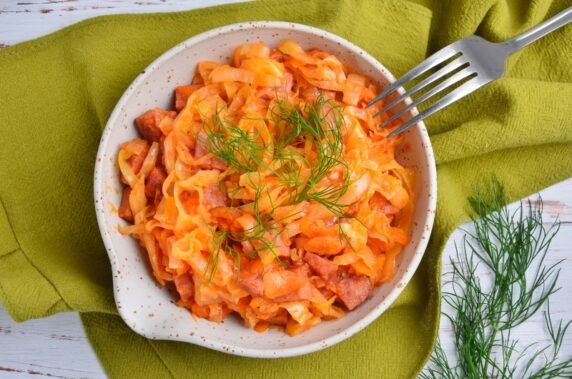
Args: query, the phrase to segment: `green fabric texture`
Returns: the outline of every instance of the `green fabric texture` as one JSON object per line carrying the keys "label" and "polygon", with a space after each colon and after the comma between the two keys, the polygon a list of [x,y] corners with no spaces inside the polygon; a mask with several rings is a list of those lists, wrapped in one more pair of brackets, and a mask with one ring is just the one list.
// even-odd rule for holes
{"label": "green fabric texture", "polygon": [[281,0],[224,6],[183,13],[109,16],[87,20],[48,36],[0,50],[0,299],[13,318],[22,321],[65,311],[80,311],[84,327],[109,377],[283,378],[304,377],[327,378],[348,377],[399,378],[414,377],[429,358],[438,329],[440,290],[440,253],[450,232],[467,219],[466,200],[477,181],[493,173],[505,184],[512,201],[572,176],[572,24],[552,34],[510,58],[506,76],[430,118],[427,122],[438,162],[438,212],[430,246],[417,273],[394,305],[363,332],[333,347],[307,356],[275,360],[251,359],[231,356],[188,344],[144,339],[131,331],[117,315],[112,293],[110,266],[97,227],[92,197],[92,174],[100,134],[118,98],[142,69],[165,50],[197,33],[229,23],[250,20],[285,20],[317,26],[350,40],[371,53],[398,76],[442,46],[474,33],[495,41],[508,39],[572,4],[569,0],[421,0],[417,1]]}

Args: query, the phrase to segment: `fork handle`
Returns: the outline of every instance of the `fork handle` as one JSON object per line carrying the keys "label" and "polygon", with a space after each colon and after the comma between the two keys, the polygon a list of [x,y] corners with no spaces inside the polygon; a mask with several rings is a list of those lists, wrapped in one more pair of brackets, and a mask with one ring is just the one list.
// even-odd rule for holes
{"label": "fork handle", "polygon": [[511,53],[521,49],[559,28],[564,26],[572,21],[572,7],[569,7],[546,21],[520,35],[510,40],[503,43],[506,46],[511,49]]}

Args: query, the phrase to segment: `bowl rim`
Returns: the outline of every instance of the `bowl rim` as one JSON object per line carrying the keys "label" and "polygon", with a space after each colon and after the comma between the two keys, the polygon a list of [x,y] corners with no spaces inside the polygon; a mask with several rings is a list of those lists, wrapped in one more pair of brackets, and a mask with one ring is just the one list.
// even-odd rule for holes
{"label": "bowl rim", "polygon": [[[436,165],[430,139],[423,121],[418,122],[415,127],[420,136],[427,162],[428,178],[428,207],[425,225],[420,226],[423,230],[410,262],[398,284],[393,286],[385,298],[368,313],[352,325],[332,335],[318,341],[299,346],[275,349],[255,348],[229,345],[207,339],[190,340],[161,335],[152,330],[143,332],[140,327],[130,322],[131,316],[123,306],[119,307],[119,279],[117,275],[116,258],[111,234],[106,228],[104,211],[98,207],[97,201],[105,198],[104,178],[103,173],[104,160],[110,141],[111,129],[118,124],[118,118],[124,105],[137,87],[145,81],[148,75],[168,60],[191,46],[215,36],[230,33],[237,30],[247,30],[264,28],[295,29],[315,35],[322,36],[329,40],[342,46],[366,61],[385,76],[391,84],[396,80],[393,74],[370,54],[355,44],[330,32],[313,26],[293,22],[269,20],[265,21],[248,21],[224,25],[195,35],[168,49],[146,67],[130,84],[118,101],[109,117],[100,139],[94,170],[94,197],[98,226],[111,264],[114,298],[119,314],[128,327],[138,334],[151,339],[182,341],[233,355],[260,358],[284,358],[307,354],[325,349],[354,335],[369,325],[390,307],[410,281],[417,269],[426,250],[434,221],[437,195]],[[405,102],[410,105],[411,99],[406,97]],[[417,113],[417,108],[412,109],[413,116]],[[398,90],[401,95],[404,91],[401,87]]]}

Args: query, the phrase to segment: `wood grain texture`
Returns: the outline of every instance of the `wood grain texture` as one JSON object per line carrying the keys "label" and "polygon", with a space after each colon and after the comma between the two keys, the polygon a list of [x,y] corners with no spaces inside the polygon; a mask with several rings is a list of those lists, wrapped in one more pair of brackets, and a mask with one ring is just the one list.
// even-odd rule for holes
{"label": "wood grain texture", "polygon": [[188,10],[221,4],[236,3],[246,0],[144,0],[140,1],[124,0],[0,0],[0,48],[9,46],[19,42],[39,37],[85,19],[97,16],[120,13],[170,12]]}
{"label": "wood grain texture", "polygon": [[[105,378],[104,373],[88,342],[77,314],[70,313],[60,314],[42,320],[34,320],[19,324],[15,323],[0,305],[0,378]],[[0,0],[0,48],[38,37],[84,19],[100,15],[118,13],[163,12],[186,10],[217,4],[239,2],[235,0],[148,0],[144,1],[120,0]],[[549,256],[550,261],[564,259],[560,281],[561,291],[554,295],[551,305],[554,320],[572,319],[572,261],[569,257],[572,251],[572,178],[541,192],[545,207],[545,222],[550,225],[557,216],[562,222],[562,228],[552,245]],[[516,335],[524,345],[534,342],[548,343],[541,313],[517,329]],[[445,271],[449,269],[447,262],[454,253],[454,243],[460,243],[463,235],[462,230],[457,230],[448,242],[444,253]],[[441,336],[448,351],[452,345],[452,334],[449,326],[442,324]],[[563,356],[572,356],[572,333],[569,334],[562,349]]]}
{"label": "wood grain texture", "polygon": [[104,378],[105,376],[101,367],[85,336],[78,314],[74,313],[59,314],[45,319],[33,320],[19,324],[10,319],[2,306],[0,310],[0,378],[35,378],[42,377],[65,378]]}

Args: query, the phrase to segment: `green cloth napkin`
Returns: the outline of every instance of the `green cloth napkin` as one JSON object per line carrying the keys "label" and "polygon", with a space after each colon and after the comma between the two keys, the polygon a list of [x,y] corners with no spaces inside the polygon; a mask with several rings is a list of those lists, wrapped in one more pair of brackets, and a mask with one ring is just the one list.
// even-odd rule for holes
{"label": "green cloth napkin", "polygon": [[450,232],[466,218],[466,198],[478,180],[494,172],[505,184],[512,200],[517,199],[572,175],[572,24],[556,32],[510,58],[507,75],[428,120],[438,164],[438,212],[431,244],[417,273],[394,305],[370,326],[356,336],[322,352],[288,359],[264,360],[235,357],[188,344],[147,340],[133,333],[117,315],[111,288],[110,266],[96,224],[92,195],[92,174],[99,137],[112,108],[128,85],[146,65],[171,46],[200,32],[229,23],[250,20],[286,20],[317,26],[349,39],[374,55],[397,75],[401,75],[433,51],[460,38],[476,33],[494,41],[508,39],[572,4],[569,0],[508,1],[482,0],[358,1],[348,0],[278,0],[226,6],[182,13],[110,16],[87,20],[48,36],[0,51],[0,299],[13,318],[22,321],[65,311],[80,311],[84,327],[108,375],[117,378],[140,377],[285,378],[302,377],[331,378],[341,377],[406,378],[417,374],[430,355],[438,329],[440,290],[440,252]]}

